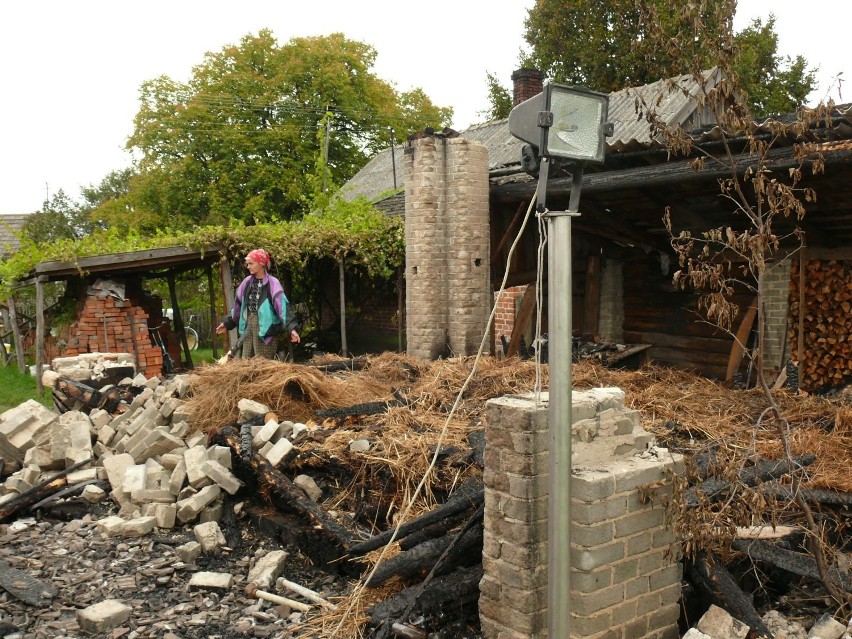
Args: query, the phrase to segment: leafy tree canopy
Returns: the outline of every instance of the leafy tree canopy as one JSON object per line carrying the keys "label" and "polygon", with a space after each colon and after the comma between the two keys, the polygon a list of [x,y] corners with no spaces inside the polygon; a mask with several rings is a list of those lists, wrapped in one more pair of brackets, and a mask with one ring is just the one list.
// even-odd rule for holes
{"label": "leafy tree canopy", "polygon": [[296,38],[280,46],[269,30],[245,36],[240,43],[206,55],[185,84],[163,76],[142,84],[139,110],[127,147],[139,152],[139,174],[131,179],[128,195],[97,213],[110,224],[150,232],[165,226],[182,230],[206,224],[218,225],[239,221],[246,225],[277,220],[297,219],[307,212],[311,194],[306,193],[306,176],[322,164],[331,181],[341,184],[359,170],[374,152],[388,145],[392,128],[398,138],[430,126],[441,128],[450,122],[452,110],[435,106],[420,89],[401,94],[372,72],[377,52],[369,45],[346,39],[343,34]]}
{"label": "leafy tree canopy", "polygon": [[78,239],[91,232],[92,228],[87,209],[75,202],[61,189],[48,200],[45,200],[41,209],[27,216],[22,228],[22,235],[31,241],[48,243],[59,240],[73,240]]}
{"label": "leafy tree canopy", "polygon": [[[554,81],[586,86],[597,91],[610,92],[688,73],[690,64],[697,59],[705,69],[714,66],[732,28],[735,5],[725,0],[705,0],[687,5],[663,0],[538,0],[525,19],[525,39],[532,49],[523,65],[537,68]],[[735,36],[733,69],[738,73],[740,86],[747,93],[754,114],[759,117],[772,112],[790,112],[802,104],[815,85],[815,75],[801,55],[792,59],[777,55],[778,38],[774,30],[775,20],[771,14],[765,25],[759,18]],[[649,35],[648,16],[679,45],[676,52]],[[681,36],[692,32],[697,16],[711,37],[690,39]]]}

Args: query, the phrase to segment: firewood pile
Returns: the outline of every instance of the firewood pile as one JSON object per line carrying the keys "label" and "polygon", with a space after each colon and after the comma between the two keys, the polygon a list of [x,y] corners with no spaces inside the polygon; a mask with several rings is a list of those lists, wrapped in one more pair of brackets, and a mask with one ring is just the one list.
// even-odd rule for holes
{"label": "firewood pile", "polygon": [[[74,410],[92,410],[101,438],[132,423],[130,405],[155,416],[150,432],[167,430],[197,451],[206,448],[206,475],[193,468],[199,493],[181,483],[178,527],[204,520],[211,504],[194,504],[219,479],[219,512],[240,505],[241,517],[249,517],[258,530],[345,585],[323,594],[331,605],[312,606],[287,627],[287,637],[427,636],[427,627],[434,631],[448,605],[471,612],[448,637],[475,636],[477,588],[481,572],[483,415],[488,398],[532,391],[538,378],[547,389],[547,367],[538,370],[532,360],[482,358],[461,397],[459,393],[475,364],[472,358],[424,362],[391,353],[378,356],[295,365],[263,360],[237,361],[201,368],[175,385],[141,385],[129,395],[86,392],[85,383],[58,379],[55,384],[76,398]],[[687,372],[650,365],[630,371],[607,368],[592,360],[574,365],[575,389],[616,386],[624,390],[626,407],[641,411],[644,429],[654,433],[659,444],[687,455],[695,464],[675,496],[674,513],[687,515],[678,532],[698,558],[685,573],[698,581],[719,582],[718,563],[711,559],[764,555],[763,565],[782,571],[781,587],[803,578],[819,581],[819,568],[802,561],[802,534],[778,567],[779,550],[742,532],[746,526],[769,522],[799,528],[804,517],[792,504],[788,459],[802,469],[800,489],[811,499],[837,561],[830,569],[841,587],[847,583],[841,558],[848,557],[845,536],[852,483],[847,467],[852,454],[852,392],[838,393],[831,398],[778,391],[777,398],[790,432],[788,451],[769,420],[761,420],[766,405],[758,391],[735,391]],[[188,453],[182,448],[158,449],[173,440],[162,435],[126,440],[126,454],[160,475],[165,489]],[[107,452],[96,444],[85,459],[67,455],[62,461],[68,469]],[[165,517],[163,504],[147,506],[157,527]],[[132,518],[136,496],[129,492],[120,512]],[[231,472],[223,472],[222,451],[230,451]]]}
{"label": "firewood pile", "polygon": [[852,273],[852,262],[833,260],[810,260],[805,263],[804,273],[801,272],[800,261],[794,262],[791,275],[789,340],[791,345],[792,360],[798,362],[799,387],[810,392],[842,387],[852,382]]}

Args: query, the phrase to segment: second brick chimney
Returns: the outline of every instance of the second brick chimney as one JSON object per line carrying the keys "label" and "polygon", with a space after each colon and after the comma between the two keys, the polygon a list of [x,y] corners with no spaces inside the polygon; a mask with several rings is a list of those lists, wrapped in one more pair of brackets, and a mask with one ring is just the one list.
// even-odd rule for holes
{"label": "second brick chimney", "polygon": [[513,84],[513,107],[543,91],[543,83],[544,77],[543,73],[535,69],[529,68],[522,68],[514,71],[511,77]]}

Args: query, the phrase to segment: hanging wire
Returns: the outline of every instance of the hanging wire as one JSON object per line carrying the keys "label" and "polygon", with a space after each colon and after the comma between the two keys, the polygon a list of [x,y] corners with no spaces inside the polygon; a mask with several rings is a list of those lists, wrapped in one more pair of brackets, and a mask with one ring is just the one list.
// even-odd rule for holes
{"label": "hanging wire", "polygon": [[543,283],[544,261],[546,253],[547,235],[547,225],[546,216],[548,212],[546,208],[544,212],[537,213],[539,240],[537,253],[536,274],[536,323],[534,343],[536,345],[534,394],[537,407],[541,405],[541,385],[542,381],[541,368],[541,355],[543,348],[541,328],[543,311]]}
{"label": "hanging wire", "polygon": [[508,278],[510,266],[514,252],[522,236],[536,202],[537,191],[532,198],[521,226],[508,252],[503,279],[487,322],[471,371],[459,391],[451,409],[447,416],[434,448],[434,453],[427,469],[397,520],[397,524],[389,541],[385,545],[370,573],[354,590],[348,606],[337,626],[332,633],[330,639],[337,637],[339,631],[360,599],[360,594],[371,579],[383,561],[389,549],[396,539],[402,526],[407,520],[410,512],[420,495],[436,464],[442,449],[442,445],[451,422],[467,388],[477,372],[478,365],[484,351],[498,307],[496,302],[503,294]]}

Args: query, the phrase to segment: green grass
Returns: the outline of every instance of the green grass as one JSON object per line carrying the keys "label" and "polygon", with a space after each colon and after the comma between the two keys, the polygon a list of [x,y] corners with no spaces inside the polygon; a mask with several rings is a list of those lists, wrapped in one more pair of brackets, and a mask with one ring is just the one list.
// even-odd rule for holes
{"label": "green grass", "polygon": [[21,374],[14,362],[5,367],[0,367],[0,413],[17,406],[29,399],[36,399],[49,408],[53,408],[52,394],[49,389],[45,389],[42,395],[38,396],[36,388],[36,379],[28,374]]}

